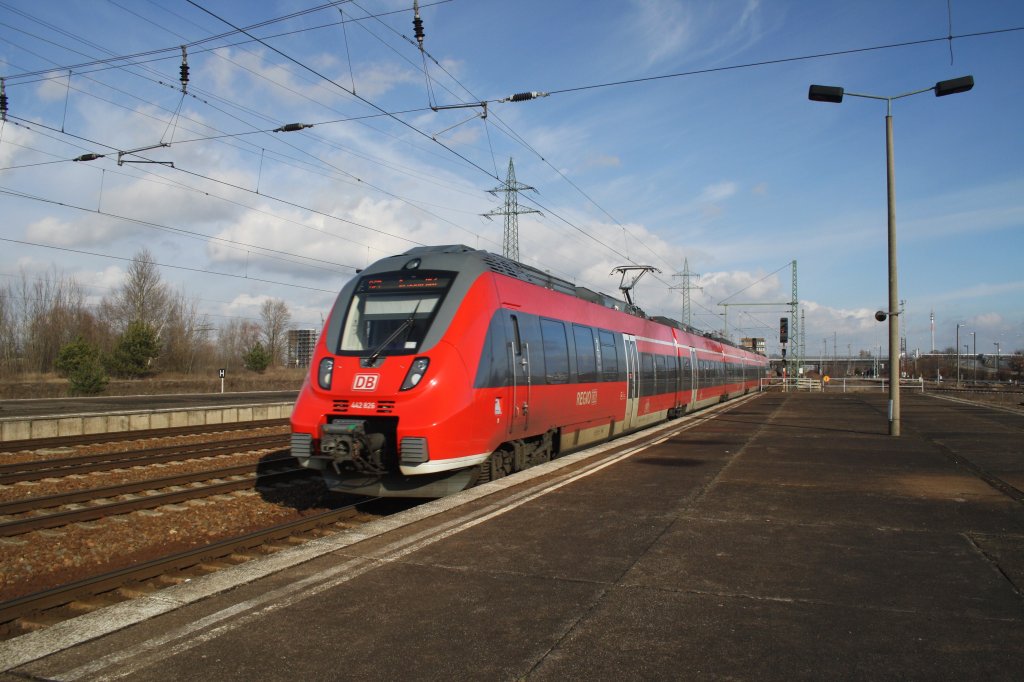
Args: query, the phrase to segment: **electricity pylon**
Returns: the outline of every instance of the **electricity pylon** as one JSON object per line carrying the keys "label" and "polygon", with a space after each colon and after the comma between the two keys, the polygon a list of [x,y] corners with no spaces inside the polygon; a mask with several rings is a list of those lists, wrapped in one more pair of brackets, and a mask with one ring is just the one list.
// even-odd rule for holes
{"label": "electricity pylon", "polygon": [[518,215],[541,212],[534,209],[521,209],[518,204],[518,192],[528,190],[536,192],[535,188],[517,182],[512,158],[510,157],[507,176],[503,185],[488,191],[496,197],[498,192],[505,192],[504,206],[481,215],[489,219],[497,215],[504,215],[503,255],[512,260],[519,261]]}

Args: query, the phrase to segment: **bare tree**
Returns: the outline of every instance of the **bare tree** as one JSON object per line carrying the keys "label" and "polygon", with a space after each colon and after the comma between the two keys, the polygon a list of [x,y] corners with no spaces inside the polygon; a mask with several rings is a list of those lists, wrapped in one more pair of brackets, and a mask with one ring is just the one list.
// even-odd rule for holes
{"label": "bare tree", "polygon": [[133,258],[127,270],[124,284],[101,302],[101,315],[117,334],[123,333],[132,322],[142,322],[157,330],[158,337],[162,337],[163,328],[167,320],[172,298],[168,285],[163,282],[152,253],[144,246]]}
{"label": "bare tree", "polygon": [[284,301],[280,299],[266,299],[261,307],[262,329],[266,349],[271,358],[271,365],[277,365],[283,361],[286,348],[286,331],[291,319],[290,313]]}
{"label": "bare tree", "polygon": [[212,356],[209,336],[211,329],[207,316],[198,313],[198,303],[196,299],[189,300],[183,290],[169,297],[168,315],[162,337],[164,349],[162,358],[164,369],[181,372],[188,374],[199,369],[196,364],[200,358]]}
{"label": "bare tree", "polygon": [[9,376],[17,370],[18,347],[17,316],[13,290],[9,284],[0,289],[0,375]]}
{"label": "bare tree", "polygon": [[229,369],[237,368],[242,366],[242,356],[259,341],[261,334],[260,326],[254,322],[239,320],[231,320],[219,329],[217,341],[217,357],[221,367]]}
{"label": "bare tree", "polygon": [[27,274],[22,272],[19,293],[11,299],[20,299],[16,347],[20,347],[22,366],[26,371],[47,372],[52,370],[61,347],[79,337],[93,339],[97,334],[94,316],[86,309],[84,292],[75,279],[58,273],[55,268],[44,275],[31,280]]}

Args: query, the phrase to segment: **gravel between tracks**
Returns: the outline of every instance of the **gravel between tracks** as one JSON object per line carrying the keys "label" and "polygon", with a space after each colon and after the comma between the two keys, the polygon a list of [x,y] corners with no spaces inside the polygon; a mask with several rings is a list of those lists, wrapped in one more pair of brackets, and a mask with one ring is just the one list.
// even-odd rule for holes
{"label": "gravel between tracks", "polygon": [[[0,602],[72,582],[86,576],[130,566],[172,553],[201,546],[322,511],[330,506],[332,497],[316,479],[255,491],[243,491],[111,517],[96,521],[0,539]],[[82,487],[94,487],[167,476],[188,470],[177,466],[171,467],[142,467],[119,470],[103,477],[102,482],[90,481]],[[68,480],[51,479],[40,483],[26,496],[33,497],[71,490]],[[211,434],[196,436],[149,440],[153,447],[211,441]],[[227,466],[227,457],[193,461],[182,466],[208,468]],[[104,446],[90,445],[59,455],[65,457],[100,452]],[[27,495],[7,498],[5,488],[30,488],[24,485],[0,486],[0,499],[21,499]],[[265,457],[266,451],[229,456],[243,460]],[[133,440],[125,449],[146,447]],[[76,477],[80,481],[95,479],[96,475]],[[273,427],[286,434],[286,427]],[[52,453],[46,458],[60,458]]]}

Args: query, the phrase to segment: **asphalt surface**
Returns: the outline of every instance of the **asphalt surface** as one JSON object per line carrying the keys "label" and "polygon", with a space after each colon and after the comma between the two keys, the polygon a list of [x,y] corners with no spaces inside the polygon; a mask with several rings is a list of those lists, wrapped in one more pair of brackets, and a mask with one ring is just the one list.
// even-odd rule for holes
{"label": "asphalt surface", "polygon": [[427,679],[431,680],[900,679],[1022,679],[1024,651],[1024,415],[914,394],[903,395],[903,436],[888,437],[885,394],[769,394],[670,425],[652,445],[619,440],[587,456],[573,455],[533,470],[526,481],[512,477],[325,539],[0,645],[1,679],[252,680]]}

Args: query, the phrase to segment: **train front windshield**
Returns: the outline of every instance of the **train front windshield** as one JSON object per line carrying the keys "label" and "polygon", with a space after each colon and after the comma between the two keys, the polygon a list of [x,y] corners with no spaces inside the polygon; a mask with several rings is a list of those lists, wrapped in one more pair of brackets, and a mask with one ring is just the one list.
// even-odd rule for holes
{"label": "train front windshield", "polygon": [[347,311],[341,337],[339,353],[393,355],[412,354],[418,351],[454,277],[454,273],[430,272],[397,272],[367,276],[360,280]]}

